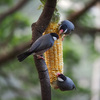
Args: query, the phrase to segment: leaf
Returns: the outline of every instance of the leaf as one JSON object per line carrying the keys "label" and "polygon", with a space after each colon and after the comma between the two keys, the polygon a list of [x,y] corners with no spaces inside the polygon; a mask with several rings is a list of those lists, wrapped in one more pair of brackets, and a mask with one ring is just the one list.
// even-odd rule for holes
{"label": "leaf", "polygon": [[43,5],[38,5],[40,6],[36,9],[39,10],[42,8],[42,10],[44,6]]}

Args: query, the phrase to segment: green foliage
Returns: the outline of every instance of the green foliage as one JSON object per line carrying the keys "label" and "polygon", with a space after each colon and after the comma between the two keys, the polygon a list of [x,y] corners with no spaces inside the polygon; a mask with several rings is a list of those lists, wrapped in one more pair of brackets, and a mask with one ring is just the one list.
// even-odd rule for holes
{"label": "green foliage", "polygon": [[20,40],[23,42],[30,39],[30,35],[26,34],[28,35],[23,35],[23,37],[17,37],[17,34],[14,34],[15,31],[19,29],[23,30],[30,25],[29,22],[28,18],[27,18],[20,13],[16,13],[11,16],[9,16],[4,20],[0,26],[1,27],[0,32],[0,43],[2,43],[6,41],[6,39],[10,38],[11,36],[9,38],[9,34],[12,34],[13,36],[14,37],[10,39],[9,43],[13,45],[15,45],[19,43],[19,39]]}
{"label": "green foliage", "polygon": [[70,8],[66,11],[65,12],[67,15],[67,17],[74,13],[75,13],[74,9]]}
{"label": "green foliage", "polygon": [[16,22],[18,27],[22,29],[25,28],[30,25],[29,23],[29,19],[24,16],[20,13],[16,13],[15,15],[14,13],[13,19],[14,21],[12,22]]}
{"label": "green foliage", "polygon": [[44,5],[39,5],[38,10],[43,9]]}
{"label": "green foliage", "polygon": [[[60,15],[58,11],[57,7],[56,7],[52,17],[51,22],[53,22],[58,23],[60,19]],[[43,8],[47,0],[40,0],[43,5],[41,5],[37,8],[39,9]]]}
{"label": "green foliage", "polygon": [[12,0],[0,0],[0,5],[6,5],[4,4],[8,5],[11,5],[12,4]]}
{"label": "green foliage", "polygon": [[[91,91],[90,87],[86,87],[82,85],[78,85],[80,84],[80,79],[84,78],[84,76],[88,79],[87,76],[90,80],[92,78],[86,75],[86,72],[91,76],[93,75],[89,73],[92,73],[91,70],[87,71],[88,69],[86,66],[93,68],[90,66],[93,65],[94,60],[100,57],[100,53],[95,49],[94,42],[94,38],[92,38],[91,34],[90,36],[85,33],[81,32],[83,35],[83,37],[79,37],[78,35],[73,32],[73,34],[68,37],[66,37],[63,43],[63,48],[64,68],[64,75],[65,75],[71,78],[74,82],[76,86],[76,90],[63,92],[58,89],[59,90],[56,90],[52,89],[52,99],[55,100],[81,100],[81,95],[89,98],[83,100],[89,100],[90,95]],[[41,100],[40,88],[39,79],[38,75],[37,70],[34,63],[33,56],[30,56],[22,62],[18,62],[17,57],[12,60],[2,65],[2,69],[0,69],[0,100],[5,100],[6,96],[9,95],[9,99],[8,97],[7,100]],[[30,29],[31,31],[31,29],[30,25],[34,22],[29,22],[35,18],[31,19],[30,15],[26,16],[25,15],[24,13],[28,13],[26,10],[24,11],[19,11],[10,16],[6,16],[8,17],[1,22],[0,27],[0,55],[5,54],[7,50],[8,51],[12,50],[15,46],[28,41],[31,40],[31,32],[25,30]],[[87,12],[77,20],[77,24],[82,27],[94,27],[94,17],[88,12]],[[13,4],[14,0],[0,0],[0,5],[9,7],[8,6]],[[58,22],[60,17],[59,13],[57,9],[55,9],[54,16],[53,14],[52,21]],[[68,15],[70,15],[74,11],[71,6],[70,8],[65,11],[64,13]],[[44,6],[46,0],[40,0]],[[6,44],[2,45],[7,39],[9,40]],[[77,1],[82,2],[84,2],[83,1],[75,0],[71,0],[75,2]],[[86,70],[84,74],[79,71],[83,70],[82,71]],[[44,7],[40,6],[39,9],[40,9]],[[36,4],[31,1],[33,5]],[[87,80],[89,84],[91,82],[88,80]],[[41,10],[37,10],[38,13],[39,12]],[[11,95],[8,94],[10,91]],[[77,99],[78,95],[80,98]],[[9,34],[13,33],[11,36]],[[80,72],[82,74],[77,74]],[[85,0],[84,0],[85,3],[87,1]],[[32,10],[32,7],[28,8],[30,9],[31,8]],[[8,39],[10,36],[10,40]]]}
{"label": "green foliage", "polygon": [[[80,53],[81,49],[79,45],[75,45],[75,43],[74,43],[69,39],[66,37],[66,39],[63,44],[63,54],[64,60],[67,61],[68,65],[71,64],[78,63],[78,62],[80,58]],[[73,46],[72,47],[72,45],[73,45]],[[79,50],[79,48],[80,48],[80,49]],[[66,59],[67,59],[68,60],[66,60]]]}
{"label": "green foliage", "polygon": [[40,0],[43,5],[45,5],[45,4],[47,0]]}
{"label": "green foliage", "polygon": [[60,15],[57,9],[55,9],[55,10],[52,17],[51,22],[53,22],[58,23],[60,19]]}
{"label": "green foliage", "polygon": [[79,25],[80,23],[82,27],[83,26],[93,28],[95,26],[94,23],[94,17],[91,13],[87,12],[83,14],[79,19]]}

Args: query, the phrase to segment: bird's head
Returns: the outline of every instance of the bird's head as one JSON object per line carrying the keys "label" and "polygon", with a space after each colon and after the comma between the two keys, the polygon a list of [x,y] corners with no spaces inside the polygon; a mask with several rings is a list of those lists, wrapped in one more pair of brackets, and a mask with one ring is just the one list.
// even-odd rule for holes
{"label": "bird's head", "polygon": [[76,89],[74,82],[73,82],[71,78],[70,80],[70,78],[65,76],[62,74],[58,73],[57,76],[57,84],[58,88],[62,91],[67,91],[71,90]]}
{"label": "bird's head", "polygon": [[75,28],[73,23],[67,20],[63,20],[65,21],[62,21],[59,27],[59,34],[63,35],[61,34],[65,35],[69,35],[71,32],[71,31],[75,30],[73,29]]}
{"label": "bird's head", "polygon": [[58,34],[54,33],[50,33],[50,34],[53,38],[55,40],[59,39],[59,38]]}
{"label": "bird's head", "polygon": [[59,73],[57,73],[57,79],[59,82],[63,82],[67,79],[66,78],[63,74]]}

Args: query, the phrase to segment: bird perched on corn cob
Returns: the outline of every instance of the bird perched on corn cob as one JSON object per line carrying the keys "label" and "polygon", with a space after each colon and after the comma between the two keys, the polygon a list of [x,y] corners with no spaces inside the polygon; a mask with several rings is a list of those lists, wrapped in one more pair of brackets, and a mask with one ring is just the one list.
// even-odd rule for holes
{"label": "bird perched on corn cob", "polygon": [[43,59],[44,59],[41,55],[46,51],[52,47],[54,43],[54,41],[58,39],[60,37],[55,33],[50,33],[45,35],[44,35],[38,38],[31,46],[27,51],[17,56],[18,60],[21,62],[22,61],[29,56],[33,54],[33,55],[37,56],[38,59],[42,58]]}
{"label": "bird perched on corn cob", "polygon": [[67,91],[71,90],[76,89],[75,85],[72,79],[68,77],[63,75],[64,74],[57,73],[57,80],[56,85],[57,83],[57,88],[58,88],[62,91]]}
{"label": "bird perched on corn cob", "polygon": [[57,73],[61,73],[62,75],[63,71],[63,50],[62,41],[65,35],[71,34],[69,33],[74,30],[74,26],[73,23],[67,20],[65,20],[60,23],[62,24],[54,23],[56,22],[51,22],[47,28],[44,33],[44,35],[50,33],[52,33],[53,32],[58,34],[59,35],[59,39],[56,41],[55,42],[52,48],[45,52],[45,59],[47,66],[49,72],[50,82],[52,86],[52,87],[56,88],[57,86],[57,82],[56,84],[57,80]]}
{"label": "bird perched on corn cob", "polygon": [[73,23],[72,22],[68,20],[63,20],[65,21],[62,21],[59,27],[59,34],[63,35],[62,40],[63,40],[65,36],[70,34],[71,32],[72,31],[73,31],[75,27]]}
{"label": "bird perched on corn cob", "polygon": [[51,22],[47,28],[44,33],[44,35],[49,33],[53,33],[51,32],[56,33],[60,36],[59,37],[59,39],[55,41],[55,42],[52,48],[51,48],[47,51],[45,53],[45,59],[49,74],[50,80],[50,84],[51,82],[52,87],[56,88],[55,83],[57,79],[57,73],[63,73],[63,50],[62,41],[62,37],[63,36],[59,35],[59,30],[58,31],[59,24]]}

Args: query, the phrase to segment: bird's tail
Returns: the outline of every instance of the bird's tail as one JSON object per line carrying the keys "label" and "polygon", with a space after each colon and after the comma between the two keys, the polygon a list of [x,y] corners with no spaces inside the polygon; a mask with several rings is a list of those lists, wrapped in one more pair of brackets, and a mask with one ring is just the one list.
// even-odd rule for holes
{"label": "bird's tail", "polygon": [[27,51],[17,56],[18,60],[21,62],[22,61],[30,55],[30,52]]}

